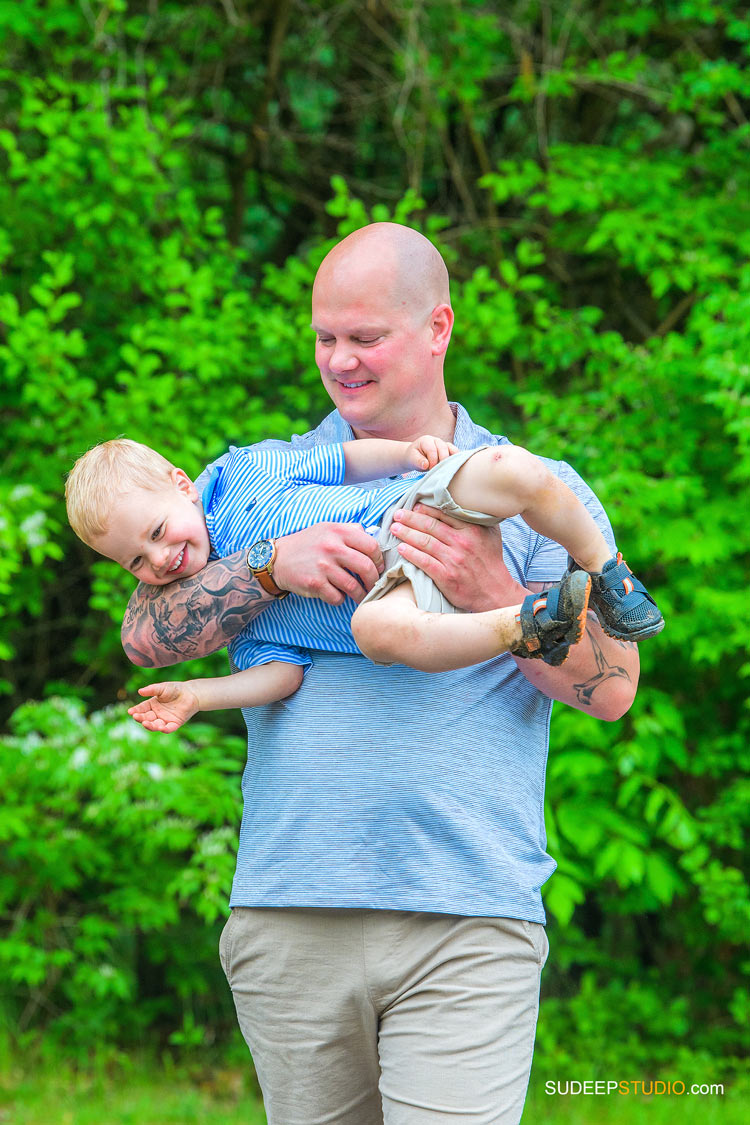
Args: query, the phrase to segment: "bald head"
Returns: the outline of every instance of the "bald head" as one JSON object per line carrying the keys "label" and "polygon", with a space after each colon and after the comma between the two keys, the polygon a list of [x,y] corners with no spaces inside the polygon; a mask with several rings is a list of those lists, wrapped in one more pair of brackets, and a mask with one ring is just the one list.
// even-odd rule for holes
{"label": "bald head", "polygon": [[322,263],[315,280],[312,297],[312,326],[316,334],[316,359],[325,387],[342,417],[351,425],[357,437],[380,437],[409,441],[427,432],[451,440],[456,422],[446,396],[443,372],[445,356],[451,336],[453,314],[449,302],[448,272],[438,250],[419,232],[393,223],[376,223],[353,232],[333,248]]}
{"label": "bald head", "polygon": [[450,304],[448,272],[441,255],[428,239],[414,229],[394,223],[382,222],[363,227],[347,236],[332,249],[323,261],[316,277],[313,293],[322,285],[347,293],[363,288],[377,289],[381,294],[385,291],[394,305],[418,317],[427,316],[436,305]]}

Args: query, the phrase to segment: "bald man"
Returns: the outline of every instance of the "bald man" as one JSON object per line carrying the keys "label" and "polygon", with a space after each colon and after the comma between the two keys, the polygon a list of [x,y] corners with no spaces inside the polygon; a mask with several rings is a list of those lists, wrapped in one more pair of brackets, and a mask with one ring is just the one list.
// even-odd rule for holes
{"label": "bald man", "polygon": [[[559,669],[505,655],[468,669],[432,675],[401,666],[375,667],[358,655],[318,653],[300,691],[280,704],[247,710],[248,760],[242,781],[244,808],[235,878],[220,950],[242,1030],[256,1065],[270,1125],[426,1125],[433,1122],[512,1125],[520,1120],[533,1052],[540,976],[547,952],[540,888],[555,868],[545,849],[543,803],[549,712],[555,698],[602,719],[617,719],[631,705],[638,679],[637,647],[606,637],[591,614],[585,638]],[[291,440],[295,449],[367,436],[409,440],[430,432],[465,449],[508,442],[474,424],[461,406],[447,401],[443,367],[453,324],[446,267],[430,241],[409,228],[387,223],[363,227],[333,248],[320,267],[313,289],[312,316],[318,368],[335,408],[314,431]],[[155,666],[206,654],[228,643],[268,602],[287,591],[353,607],[376,580],[383,563],[375,540],[356,525],[321,524],[219,561],[181,583],[136,589],[123,624],[123,644],[134,663]],[[404,556],[425,571],[454,605],[470,612],[510,605],[559,581],[568,560],[559,545],[534,534],[520,518],[503,521],[502,531],[463,524],[429,509],[402,512],[392,525]],[[566,463],[546,462],[585,503],[615,550],[607,517],[588,487]]]}

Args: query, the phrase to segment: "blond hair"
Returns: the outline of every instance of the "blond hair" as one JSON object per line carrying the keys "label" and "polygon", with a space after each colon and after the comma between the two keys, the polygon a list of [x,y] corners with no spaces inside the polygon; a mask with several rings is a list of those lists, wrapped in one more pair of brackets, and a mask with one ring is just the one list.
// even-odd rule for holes
{"label": "blond hair", "polygon": [[174,465],[156,451],[140,443],[124,438],[118,438],[96,445],[76,461],[66,480],[65,497],[69,523],[78,537],[89,545],[108,531],[113,508],[122,493],[136,488],[157,491],[170,483]]}

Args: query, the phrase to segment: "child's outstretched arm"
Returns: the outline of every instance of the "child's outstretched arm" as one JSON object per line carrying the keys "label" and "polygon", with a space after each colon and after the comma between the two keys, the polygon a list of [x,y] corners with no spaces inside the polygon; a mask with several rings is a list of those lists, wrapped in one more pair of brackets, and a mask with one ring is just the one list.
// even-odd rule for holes
{"label": "child's outstretched arm", "polygon": [[383,439],[362,439],[343,443],[346,466],[344,482],[350,485],[416,470],[424,472],[458,451],[453,444],[427,434],[410,443]]}
{"label": "child's outstretched arm", "polygon": [[128,709],[131,716],[149,730],[168,733],[176,731],[198,711],[257,706],[278,701],[294,693],[300,685],[303,677],[303,667],[275,660],[266,664],[257,666],[222,677],[156,683],[140,688],[139,694],[149,697]]}

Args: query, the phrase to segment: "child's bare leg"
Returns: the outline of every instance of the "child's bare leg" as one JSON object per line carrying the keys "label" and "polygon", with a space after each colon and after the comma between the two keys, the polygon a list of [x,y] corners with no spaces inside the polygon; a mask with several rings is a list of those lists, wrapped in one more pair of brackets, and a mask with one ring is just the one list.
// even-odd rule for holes
{"label": "child's bare leg", "polygon": [[536,457],[523,448],[516,446],[500,446],[481,450],[467,461],[457,472],[450,485],[451,496],[461,507],[494,515],[500,520],[519,515],[537,532],[560,543],[583,569],[590,572],[600,571],[612,553],[593,518],[575,494]]}
{"label": "child's bare leg", "polygon": [[377,663],[401,663],[425,672],[441,672],[469,666],[492,658],[514,647],[523,637],[518,617],[519,605],[473,614],[440,614],[420,610],[416,605],[411,585],[406,581],[379,599],[357,608],[352,619],[352,631],[357,644],[365,656]]}

